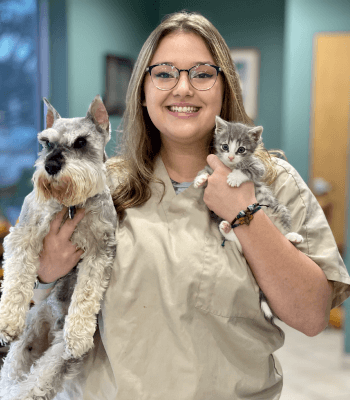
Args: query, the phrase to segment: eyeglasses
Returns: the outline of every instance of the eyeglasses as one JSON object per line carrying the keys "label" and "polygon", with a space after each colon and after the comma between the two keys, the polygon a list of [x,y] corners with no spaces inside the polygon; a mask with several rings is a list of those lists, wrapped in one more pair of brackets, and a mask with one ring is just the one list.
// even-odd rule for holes
{"label": "eyeglasses", "polygon": [[149,72],[153,83],[159,90],[167,91],[173,89],[177,84],[179,80],[181,71],[185,71],[188,72],[189,79],[192,86],[197,90],[203,91],[208,90],[213,87],[217,79],[218,74],[222,71],[220,67],[208,64],[199,64],[187,70],[185,69],[180,70],[174,66],[167,64],[156,64],[146,68],[146,72]]}

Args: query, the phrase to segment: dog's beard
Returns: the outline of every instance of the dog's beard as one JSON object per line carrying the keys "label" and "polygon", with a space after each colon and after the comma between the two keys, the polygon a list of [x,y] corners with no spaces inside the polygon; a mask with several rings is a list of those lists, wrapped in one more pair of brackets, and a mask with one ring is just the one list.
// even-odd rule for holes
{"label": "dog's beard", "polygon": [[64,172],[60,171],[57,177],[53,177],[47,174],[45,170],[41,168],[34,173],[33,180],[37,201],[41,203],[53,198],[67,207],[83,203],[89,198],[104,190],[106,183],[106,178],[103,172],[104,171],[84,169],[77,167],[79,168],[65,168]]}

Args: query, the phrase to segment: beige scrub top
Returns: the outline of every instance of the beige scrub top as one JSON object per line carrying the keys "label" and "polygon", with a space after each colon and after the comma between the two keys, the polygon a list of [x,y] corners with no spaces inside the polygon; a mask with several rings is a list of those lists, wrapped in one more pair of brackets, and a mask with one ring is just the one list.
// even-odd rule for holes
{"label": "beige scrub top", "polygon": [[[203,200],[203,188],[197,190],[192,186],[176,195],[162,160],[158,156],[154,174],[165,183],[166,191],[161,201],[162,185],[152,183],[152,198],[142,206],[128,209],[117,231],[118,248],[112,276],[99,317],[99,329],[95,336],[95,347],[87,357],[84,370],[56,399],[114,400],[243,400],[279,400],[282,389],[282,370],[274,352],[283,345],[284,339],[276,328],[266,321],[259,307],[259,288],[242,253],[242,248],[238,240],[221,245],[222,241],[217,224],[210,219],[208,210]],[[292,212],[293,230],[301,234],[306,241],[296,246],[320,266],[329,280],[335,281],[332,307],[339,306],[350,294],[350,279],[322,210],[301,177],[287,162],[276,159],[278,176],[272,187],[276,195]]]}

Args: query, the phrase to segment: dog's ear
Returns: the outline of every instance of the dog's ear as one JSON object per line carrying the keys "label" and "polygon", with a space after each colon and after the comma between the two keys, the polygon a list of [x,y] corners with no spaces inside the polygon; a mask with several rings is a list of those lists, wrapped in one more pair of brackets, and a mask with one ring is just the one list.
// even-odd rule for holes
{"label": "dog's ear", "polygon": [[108,132],[109,130],[109,119],[107,111],[100,96],[98,95],[97,95],[92,102],[89,107],[89,109],[86,116],[87,118],[91,118],[95,124],[99,125],[100,127]]}
{"label": "dog's ear", "polygon": [[52,127],[55,121],[56,120],[62,117],[59,114],[45,97],[44,96],[43,100],[46,105],[48,109],[46,117],[46,129],[48,129]]}

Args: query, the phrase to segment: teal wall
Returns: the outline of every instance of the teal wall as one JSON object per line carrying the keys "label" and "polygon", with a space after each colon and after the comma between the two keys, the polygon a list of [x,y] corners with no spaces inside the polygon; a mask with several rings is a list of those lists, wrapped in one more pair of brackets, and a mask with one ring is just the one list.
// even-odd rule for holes
{"label": "teal wall", "polygon": [[291,164],[295,166],[306,182],[308,178],[310,117],[311,110],[312,74],[313,40],[315,33],[326,31],[350,31],[350,0],[286,0],[284,67],[282,122],[282,146]]}
{"label": "teal wall", "polygon": [[[109,53],[129,57],[135,60],[145,39],[157,23],[158,1],[128,0],[85,0],[82,8],[82,2],[75,0],[66,0],[67,6],[68,60],[68,80],[69,116],[84,116],[90,103],[97,93],[103,96],[105,89],[105,56]],[[111,116],[112,136],[107,148],[107,154],[112,155],[117,142],[116,130],[121,121],[121,117]]]}
{"label": "teal wall", "polygon": [[62,117],[67,117],[69,112],[68,94],[68,76],[67,53],[67,29],[66,6],[65,0],[59,2],[55,1],[51,1],[48,8],[49,32],[49,95],[49,100],[54,107]]}
{"label": "teal wall", "polygon": [[254,0],[218,0],[214,1],[192,0],[180,0],[176,2],[161,0],[159,6],[160,19],[170,13],[183,9],[200,12],[212,22],[224,38],[230,48],[241,47],[253,47],[259,49],[261,56],[260,79],[258,101],[258,116],[255,121],[256,125],[264,125],[264,143],[266,148],[281,148],[281,120],[282,110],[281,106],[282,90],[284,25],[285,15],[285,0],[258,1]]}
{"label": "teal wall", "polygon": [[[135,0],[124,1],[120,0],[83,0],[63,0],[59,2],[52,0],[50,4],[51,51],[51,102],[62,116],[75,117],[85,115],[92,100],[98,93],[103,97],[105,89],[105,56],[109,53],[136,59],[145,39],[154,28],[158,21],[158,0],[151,1]],[[112,137],[107,147],[107,153],[112,156],[117,142],[117,135],[116,131],[121,121],[121,117],[111,116]]]}

